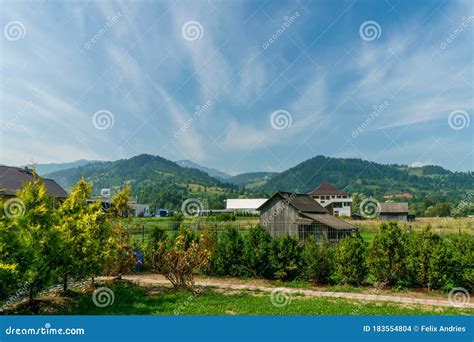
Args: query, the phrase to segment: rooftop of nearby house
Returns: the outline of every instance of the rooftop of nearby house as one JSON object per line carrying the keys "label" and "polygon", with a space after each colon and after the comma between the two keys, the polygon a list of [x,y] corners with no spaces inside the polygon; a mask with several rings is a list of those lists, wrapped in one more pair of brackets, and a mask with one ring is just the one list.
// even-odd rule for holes
{"label": "rooftop of nearby house", "polygon": [[327,182],[321,184],[311,192],[308,194],[311,196],[340,196],[348,196],[348,193],[344,191],[337,188],[331,184]]}
{"label": "rooftop of nearby house", "polygon": [[301,194],[286,192],[279,191],[272,196],[256,210],[260,210],[265,206],[275,197],[279,197],[298,211],[304,213],[327,213],[328,211],[317,202],[310,196],[306,194]]}
{"label": "rooftop of nearby house", "polygon": [[406,202],[397,203],[395,202],[387,202],[383,203],[380,203],[380,214],[391,213],[404,213],[408,214],[409,209],[408,208],[408,203]]}
{"label": "rooftop of nearby house", "polygon": [[[0,166],[0,195],[14,196],[18,190],[22,189],[24,183],[33,181],[33,173],[31,169],[25,168],[14,167],[6,166]],[[43,178],[47,189],[48,196],[49,195],[56,198],[66,198],[67,194],[65,190],[52,179]]]}

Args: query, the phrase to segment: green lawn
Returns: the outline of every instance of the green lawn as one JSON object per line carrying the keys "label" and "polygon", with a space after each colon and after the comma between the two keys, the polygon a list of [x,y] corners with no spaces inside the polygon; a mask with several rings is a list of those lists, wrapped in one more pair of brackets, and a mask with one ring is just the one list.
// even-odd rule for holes
{"label": "green lawn", "polygon": [[[56,305],[48,310],[43,309],[40,313],[45,314],[76,315],[173,315],[177,314],[186,315],[324,315],[447,315],[474,314],[474,310],[438,307],[406,306],[385,302],[359,302],[336,298],[310,298],[297,295],[291,295],[291,302],[283,307],[275,307],[270,300],[270,294],[265,292],[231,292],[224,294],[210,289],[202,290],[201,294],[194,294],[190,291],[184,291],[175,292],[168,288],[159,287],[145,288],[129,283],[116,282],[104,284],[114,291],[114,304],[101,308],[94,305],[92,301],[92,290],[77,292],[60,306]],[[25,310],[13,312],[17,314],[29,314]]]}

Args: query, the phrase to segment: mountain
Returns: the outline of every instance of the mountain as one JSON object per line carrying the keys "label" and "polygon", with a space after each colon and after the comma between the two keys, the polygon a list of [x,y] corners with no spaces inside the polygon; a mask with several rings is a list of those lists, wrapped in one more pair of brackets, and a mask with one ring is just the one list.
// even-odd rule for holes
{"label": "mountain", "polygon": [[278,174],[275,172],[251,172],[247,173],[243,173],[230,178],[226,179],[226,182],[230,183],[250,189],[253,188],[260,187],[267,183],[273,176]]}
{"label": "mountain", "polygon": [[39,164],[27,165],[27,167],[31,168],[35,167],[37,174],[42,176],[56,171],[59,171],[76,167],[84,166],[91,163],[95,162],[97,161],[93,161],[82,159],[77,161],[62,163],[55,163]]}
{"label": "mountain", "polygon": [[99,194],[101,188],[110,188],[114,194],[125,184],[129,184],[132,189],[132,193],[140,203],[147,203],[152,205],[152,209],[162,208],[173,209],[179,209],[183,201],[189,198],[199,198],[205,207],[222,208],[224,204],[224,200],[230,196],[244,196],[249,194],[230,184],[224,183],[202,171],[194,168],[182,167],[174,162],[158,156],[143,154],[131,158],[116,161],[100,162],[91,163],[84,166],[58,171],[48,174],[48,177],[55,180],[68,191],[82,177],[93,183],[93,194]]}
{"label": "mountain", "polygon": [[224,172],[211,168],[206,167],[198,164],[189,160],[177,160],[179,161],[175,161],[175,163],[182,167],[191,168],[197,169],[207,173],[209,175],[213,177],[217,178],[221,180],[226,180],[232,177],[232,176]]}
{"label": "mountain", "polygon": [[387,195],[408,192],[414,195],[413,201],[418,202],[432,201],[437,202],[444,201],[457,204],[467,197],[470,191],[474,191],[474,172],[452,172],[441,167],[433,165],[414,168],[403,165],[386,165],[353,158],[344,159],[321,156],[316,156],[274,176],[263,185],[254,189],[271,193],[278,190],[285,191],[295,191],[305,193],[310,191],[323,182],[329,182],[350,193],[361,193],[367,196],[373,196],[382,200],[382,195]]}

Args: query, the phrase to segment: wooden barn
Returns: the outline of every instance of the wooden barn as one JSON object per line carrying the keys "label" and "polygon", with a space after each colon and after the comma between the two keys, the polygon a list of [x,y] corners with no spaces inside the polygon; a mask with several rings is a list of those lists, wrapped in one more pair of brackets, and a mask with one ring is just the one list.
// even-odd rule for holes
{"label": "wooden barn", "polygon": [[401,221],[408,221],[409,216],[408,203],[406,202],[399,203],[391,202],[386,202],[384,203],[380,203],[380,211],[379,216],[380,220]]}
{"label": "wooden barn", "polygon": [[269,231],[272,236],[284,236],[288,235],[298,237],[303,244],[309,236],[314,236],[318,242],[323,239],[327,239],[332,242],[336,242],[348,235],[358,230],[358,228],[329,214],[327,210],[323,207],[310,196],[306,194],[298,194],[286,192],[277,192],[257,209],[260,211],[260,222],[262,226]]}

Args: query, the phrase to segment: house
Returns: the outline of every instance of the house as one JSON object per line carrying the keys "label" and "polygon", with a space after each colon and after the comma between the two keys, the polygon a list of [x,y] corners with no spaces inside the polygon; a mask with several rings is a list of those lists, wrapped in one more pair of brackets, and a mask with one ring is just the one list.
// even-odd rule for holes
{"label": "house", "polygon": [[380,220],[406,221],[408,221],[408,203],[406,202],[397,203],[393,202],[386,202],[384,203],[380,203],[380,211],[379,216]]}
{"label": "house", "polygon": [[[0,166],[0,198],[6,198],[15,197],[17,191],[23,188],[24,183],[33,182],[33,170],[28,168],[24,168],[5,166]],[[42,178],[45,184],[47,193],[50,196],[56,199],[63,200],[67,197],[66,191],[52,179]]]}
{"label": "house", "polygon": [[259,208],[263,203],[267,201],[267,199],[263,198],[258,198],[254,199],[227,199],[226,202],[226,209],[231,211],[238,212],[243,212],[247,213],[258,214],[258,212],[257,208]]}
{"label": "house", "polygon": [[351,211],[352,197],[346,192],[337,188],[331,184],[326,182],[321,184],[315,189],[309,193],[310,196],[329,211],[332,215],[337,216],[343,215],[351,218]]}
{"label": "house", "polygon": [[318,242],[325,238],[332,242],[338,241],[344,237],[358,230],[358,228],[329,214],[327,209],[322,206],[309,195],[284,192],[278,192],[256,209],[260,212],[260,224],[273,236],[284,236],[288,235],[297,237],[303,244],[309,236],[314,236]]}
{"label": "house", "polygon": [[150,215],[150,206],[147,204],[139,204],[135,202],[130,202],[129,205],[132,213],[134,217],[149,217]]}

